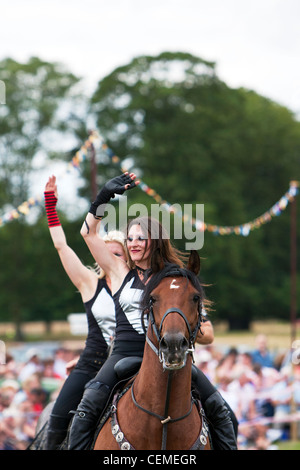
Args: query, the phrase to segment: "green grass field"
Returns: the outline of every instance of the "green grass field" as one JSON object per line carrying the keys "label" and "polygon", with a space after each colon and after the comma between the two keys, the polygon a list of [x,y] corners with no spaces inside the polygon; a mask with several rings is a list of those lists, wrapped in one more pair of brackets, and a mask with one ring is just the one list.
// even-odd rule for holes
{"label": "green grass field", "polygon": [[277,443],[279,451],[280,450],[300,450],[300,441],[282,441],[278,443]]}

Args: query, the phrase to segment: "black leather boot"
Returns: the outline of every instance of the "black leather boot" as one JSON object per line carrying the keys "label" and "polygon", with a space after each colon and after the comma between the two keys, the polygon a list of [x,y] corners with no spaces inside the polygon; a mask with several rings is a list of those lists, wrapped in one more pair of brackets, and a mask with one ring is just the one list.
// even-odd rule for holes
{"label": "black leather boot", "polygon": [[47,432],[45,441],[44,450],[58,450],[60,446],[65,438],[67,434],[69,419],[56,415],[50,414]]}
{"label": "black leather boot", "polygon": [[210,425],[209,428],[211,435],[213,447],[213,450],[237,450],[237,444],[233,424],[231,418],[229,409],[228,409],[224,400],[218,391],[215,391],[202,405]]}
{"label": "black leather boot", "polygon": [[110,394],[110,390],[108,386],[100,382],[91,381],[87,384],[87,388],[85,390],[81,401],[77,408],[70,427],[68,437],[68,450],[90,450],[93,441],[94,435],[98,421],[107,403]]}
{"label": "black leather boot", "polygon": [[59,450],[61,445],[63,442],[67,434],[67,429],[63,432],[56,430],[49,430],[47,433],[46,442],[43,450]]}

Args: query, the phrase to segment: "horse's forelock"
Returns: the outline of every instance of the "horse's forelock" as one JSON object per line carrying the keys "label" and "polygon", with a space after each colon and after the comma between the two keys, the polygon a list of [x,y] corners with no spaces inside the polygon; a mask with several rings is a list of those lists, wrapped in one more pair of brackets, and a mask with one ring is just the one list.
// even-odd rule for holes
{"label": "horse's forelock", "polygon": [[164,278],[169,277],[183,277],[190,281],[197,290],[202,294],[202,287],[198,278],[197,275],[190,271],[185,268],[181,268],[177,265],[167,264],[164,269],[152,275],[147,284],[145,288],[144,294],[141,301],[141,306],[143,311],[149,307],[149,303],[151,294],[153,290],[157,287]]}

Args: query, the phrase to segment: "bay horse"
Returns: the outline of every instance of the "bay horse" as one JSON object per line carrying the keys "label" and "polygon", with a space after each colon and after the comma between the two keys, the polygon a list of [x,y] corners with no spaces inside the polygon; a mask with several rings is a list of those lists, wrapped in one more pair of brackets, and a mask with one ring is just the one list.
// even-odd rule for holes
{"label": "bay horse", "polygon": [[148,325],[143,359],[139,372],[123,391],[115,395],[110,413],[110,419],[107,419],[95,440],[94,450],[195,450],[210,449],[208,429],[201,403],[192,397],[191,390],[192,366],[192,353],[197,334],[201,328],[201,310],[203,298],[203,291],[197,276],[200,269],[200,259],[197,251],[192,251],[186,268],[180,268],[176,265],[164,265],[161,258],[152,263],[152,274],[146,286],[141,308],[148,318]]}

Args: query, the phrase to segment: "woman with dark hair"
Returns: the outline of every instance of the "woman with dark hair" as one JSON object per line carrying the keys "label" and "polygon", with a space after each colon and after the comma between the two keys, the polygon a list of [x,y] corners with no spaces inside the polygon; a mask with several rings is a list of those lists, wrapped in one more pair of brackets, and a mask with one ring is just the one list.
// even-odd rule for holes
{"label": "woman with dark hair", "polygon": [[79,450],[88,448],[100,415],[114,386],[119,381],[113,366],[121,359],[125,357],[138,356],[142,358],[145,344],[145,337],[141,320],[140,300],[144,290],[145,275],[151,264],[151,256],[154,249],[159,246],[165,261],[183,266],[182,256],[171,244],[160,223],[149,219],[137,219],[129,223],[125,243],[128,259],[128,264],[123,260],[112,255],[102,238],[98,234],[98,224],[104,214],[105,206],[115,194],[121,194],[126,190],[134,187],[135,174],[124,174],[109,181],[99,193],[96,200],[92,205],[82,227],[81,232],[95,260],[111,280],[111,290],[116,312],[116,326],[114,344],[112,353],[94,379],[88,383],[81,401],[77,409],[70,428],[69,437],[69,449]]}
{"label": "woman with dark hair", "polygon": [[[107,182],[100,191],[96,199],[92,204],[82,227],[81,232],[95,260],[104,270],[111,280],[111,289],[116,311],[116,324],[115,339],[112,353],[95,378],[87,384],[83,397],[76,411],[70,428],[68,446],[69,450],[82,450],[90,448],[98,420],[104,409],[113,388],[119,380],[114,367],[119,360],[126,357],[136,356],[143,357],[145,342],[145,336],[141,318],[141,309],[140,304],[147,279],[150,275],[151,257],[155,250],[159,249],[164,263],[173,263],[180,267],[184,266],[183,260],[184,256],[173,247],[161,224],[153,218],[138,218],[128,223],[126,245],[129,265],[111,254],[103,241],[98,235],[98,223],[104,215],[106,205],[115,194],[122,194],[127,190],[135,187],[136,175],[126,173]],[[229,441],[227,448],[233,447],[232,440],[234,440],[232,424],[228,409],[221,411],[223,404],[217,403],[213,413],[222,411],[222,423],[229,429],[224,433]]]}
{"label": "woman with dark hair", "polygon": [[[135,225],[140,226],[144,235],[145,245],[145,253],[149,246],[149,253],[148,257],[151,259],[154,253],[158,250],[161,254],[162,258],[170,263],[179,265],[182,268],[186,262],[186,256],[174,247],[169,240],[168,234],[159,221],[153,218],[142,216],[129,221],[126,231],[127,237],[125,241],[125,246],[132,241],[132,237],[129,233],[130,229]],[[129,255],[128,264],[131,270],[136,267],[135,263]]]}

